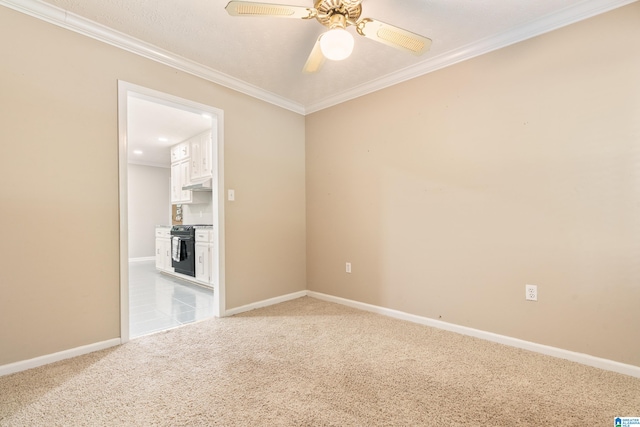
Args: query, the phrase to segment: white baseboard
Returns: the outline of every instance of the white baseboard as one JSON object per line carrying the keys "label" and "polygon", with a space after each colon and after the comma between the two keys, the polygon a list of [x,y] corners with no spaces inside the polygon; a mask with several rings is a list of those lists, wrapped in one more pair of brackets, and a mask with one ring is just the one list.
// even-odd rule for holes
{"label": "white baseboard", "polygon": [[471,328],[390,309],[307,290],[307,296],[348,306],[354,308],[420,324],[478,338],[547,355],[602,369],[640,378],[640,367],[626,364],[585,354],[531,342],[515,338]]}
{"label": "white baseboard", "polygon": [[152,257],[145,257],[133,258],[129,258],[129,263],[142,262],[151,261],[155,261],[156,257],[154,256],[150,256]]}
{"label": "white baseboard", "polygon": [[257,309],[299,298],[303,297],[307,295],[307,291],[300,291],[295,293],[287,294],[282,296],[260,301],[242,306],[235,308],[229,309],[225,311],[225,316],[230,316],[241,313]]}
{"label": "white baseboard", "polygon": [[[257,302],[227,310],[224,316],[229,316],[269,306],[307,296],[394,318],[474,337],[571,361],[605,370],[640,378],[640,367],[545,345],[441,321],[369,304],[329,295],[312,291],[301,291]],[[31,359],[0,366],[0,376],[6,375],[115,346],[121,344],[121,340],[116,338]]]}
{"label": "white baseboard", "polygon": [[[121,344],[121,339],[118,338],[110,340],[96,343],[67,350],[26,360],[4,365],[0,365],[0,376],[7,375],[74,357],[100,350]],[[224,316],[229,316],[280,303],[306,296],[308,291],[297,292],[253,303],[228,310],[227,309]]]}
{"label": "white baseboard", "polygon": [[34,358],[13,363],[0,366],[0,376],[8,375],[14,373],[30,369],[62,360],[90,353],[122,344],[120,338],[113,339],[96,343],[78,347],[63,351]]}

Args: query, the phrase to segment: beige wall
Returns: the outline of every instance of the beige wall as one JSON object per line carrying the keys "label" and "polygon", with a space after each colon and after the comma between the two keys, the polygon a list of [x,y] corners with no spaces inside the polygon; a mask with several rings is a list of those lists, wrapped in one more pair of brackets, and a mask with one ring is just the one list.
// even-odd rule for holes
{"label": "beige wall", "polygon": [[[2,143],[0,218],[4,226],[0,257],[0,365],[119,337],[117,79],[126,81],[220,108],[225,112],[225,186],[236,190],[236,202],[226,202],[226,235],[227,309],[305,289],[305,270],[308,289],[640,366],[640,310],[640,236],[638,195],[640,182],[640,56],[640,4],[635,4],[336,107],[303,117],[0,6],[0,139]],[[540,302],[524,302],[524,284],[539,285]],[[353,262],[353,274],[344,273],[344,262]],[[327,123],[338,124],[339,133],[324,128]],[[306,142],[306,219],[305,208],[305,138]]]}
{"label": "beige wall", "polygon": [[[470,327],[640,366],[640,122],[640,2],[306,117],[307,176],[307,286],[311,290],[386,307]],[[539,302],[524,302],[525,284],[538,284]],[[346,261],[352,262],[353,274],[345,274]]]}
{"label": "beige wall", "polygon": [[0,253],[0,365],[119,337],[119,295],[117,79],[126,81],[219,108],[225,112],[225,178],[227,186],[236,189],[236,202],[226,204],[226,307],[230,308],[305,289],[305,256],[304,117],[271,105],[0,6],[0,138],[2,149],[0,200],[3,229]]}

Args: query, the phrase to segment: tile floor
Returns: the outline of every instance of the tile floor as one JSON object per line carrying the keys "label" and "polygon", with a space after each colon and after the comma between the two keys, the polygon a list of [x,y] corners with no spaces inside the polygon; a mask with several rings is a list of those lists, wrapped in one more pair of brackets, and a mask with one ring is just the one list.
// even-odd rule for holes
{"label": "tile floor", "polygon": [[130,338],[134,338],[207,318],[213,316],[213,290],[203,287],[160,273],[156,270],[154,261],[144,261],[129,263],[129,274]]}

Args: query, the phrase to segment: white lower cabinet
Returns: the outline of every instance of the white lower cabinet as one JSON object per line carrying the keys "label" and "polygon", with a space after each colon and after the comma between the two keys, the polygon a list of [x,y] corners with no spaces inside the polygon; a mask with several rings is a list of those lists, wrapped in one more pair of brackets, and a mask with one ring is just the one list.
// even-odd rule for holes
{"label": "white lower cabinet", "polygon": [[196,266],[195,271],[195,276],[196,280],[206,283],[210,283],[210,245],[207,243],[201,243],[195,242],[195,252],[196,258],[195,262]]}
{"label": "white lower cabinet", "polygon": [[156,268],[160,270],[173,272],[171,256],[171,243],[170,228],[166,227],[158,227],[156,230],[156,238],[155,242],[156,250]]}
{"label": "white lower cabinet", "polygon": [[211,234],[209,229],[197,229],[195,235],[195,276],[196,280],[207,284],[211,284],[211,246],[210,238]]}

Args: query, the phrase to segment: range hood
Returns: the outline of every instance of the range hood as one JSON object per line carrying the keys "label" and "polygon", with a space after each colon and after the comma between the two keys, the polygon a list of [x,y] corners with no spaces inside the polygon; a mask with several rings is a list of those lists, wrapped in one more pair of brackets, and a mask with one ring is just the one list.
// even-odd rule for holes
{"label": "range hood", "polygon": [[182,187],[182,190],[199,191],[206,191],[211,192],[212,190],[212,179],[210,178],[206,180],[201,182],[193,183],[189,185],[185,186]]}

